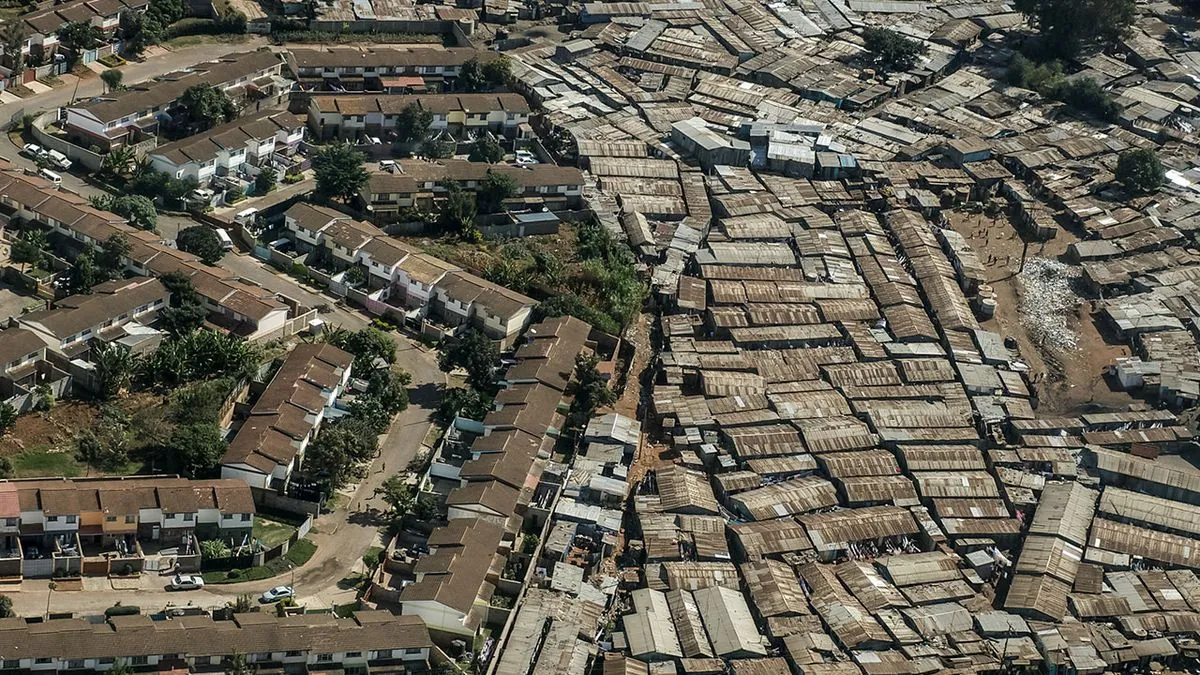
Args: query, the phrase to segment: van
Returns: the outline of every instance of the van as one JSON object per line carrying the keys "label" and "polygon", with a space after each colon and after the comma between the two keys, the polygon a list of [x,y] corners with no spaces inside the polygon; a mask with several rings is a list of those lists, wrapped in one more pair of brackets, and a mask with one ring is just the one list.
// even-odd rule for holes
{"label": "van", "polygon": [[39,176],[57,186],[62,184],[62,176],[48,169],[41,169],[38,173]]}
{"label": "van", "polygon": [[250,207],[236,214],[234,218],[235,221],[243,225],[247,225],[253,222],[258,211],[258,208]]}
{"label": "van", "polygon": [[228,251],[233,248],[233,242],[227,231],[222,228],[216,228],[215,232],[220,241],[222,250]]}
{"label": "van", "polygon": [[54,166],[61,170],[67,170],[71,168],[72,163],[66,155],[56,150],[49,150],[46,156],[49,161],[54,164]]}
{"label": "van", "polygon": [[378,166],[381,171],[385,171],[390,173],[394,173],[397,167],[395,160],[380,160]]}

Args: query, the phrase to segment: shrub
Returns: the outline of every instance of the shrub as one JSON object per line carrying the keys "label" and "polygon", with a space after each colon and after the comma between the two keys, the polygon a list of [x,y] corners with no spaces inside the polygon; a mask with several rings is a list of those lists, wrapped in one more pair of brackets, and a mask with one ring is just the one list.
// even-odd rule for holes
{"label": "shrub", "polygon": [[129,606],[123,605],[118,602],[118,603],[111,607],[107,608],[103,613],[107,617],[135,615],[140,614],[140,607],[131,605]]}

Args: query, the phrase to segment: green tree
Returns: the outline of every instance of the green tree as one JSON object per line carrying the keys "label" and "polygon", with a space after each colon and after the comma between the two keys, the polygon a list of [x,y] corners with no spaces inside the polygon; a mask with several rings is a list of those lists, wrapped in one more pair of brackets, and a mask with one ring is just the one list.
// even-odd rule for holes
{"label": "green tree", "polygon": [[496,213],[502,210],[504,201],[518,195],[520,188],[517,182],[511,175],[490,169],[479,187],[476,196],[476,202],[479,212],[486,214]]}
{"label": "green tree", "polygon": [[385,480],[383,484],[374,490],[374,496],[381,498],[388,506],[387,518],[392,528],[397,531],[404,527],[404,522],[409,516],[417,500],[417,492],[407,484],[405,476],[398,474],[394,474]]}
{"label": "green tree", "polygon": [[14,262],[31,265],[36,267],[42,264],[45,259],[45,252],[49,246],[48,238],[44,231],[30,228],[22,231],[19,237],[13,242],[10,256]]}
{"label": "green tree", "polygon": [[498,140],[491,133],[485,133],[473,144],[468,157],[469,160],[475,162],[484,162],[492,164],[498,163],[502,161],[504,157],[504,151]]}
{"label": "green tree", "polygon": [[426,157],[436,159],[445,159],[453,156],[457,148],[457,143],[453,138],[446,136],[441,136],[437,138],[427,138],[421,145],[420,150],[420,154]]}
{"label": "green tree", "polygon": [[68,66],[72,68],[77,64],[83,52],[94,48],[103,42],[104,35],[101,29],[86,21],[77,21],[66,24],[57,30],[57,35],[61,48],[64,50]]}
{"label": "green tree", "polygon": [[123,74],[119,69],[111,68],[100,73],[100,78],[105,86],[106,91],[118,91],[123,88],[122,82],[123,80]]}
{"label": "green tree", "polygon": [[893,30],[885,28],[868,27],[863,30],[862,35],[866,49],[870,52],[876,65],[884,71],[907,71],[915,66],[919,57],[927,51],[926,46],[918,41],[907,37]]}
{"label": "green tree", "polygon": [[118,394],[120,390],[128,386],[138,362],[128,346],[117,343],[106,343],[95,341],[92,347],[92,362],[94,366],[97,380],[97,395],[103,400],[111,399]]}
{"label": "green tree", "polygon": [[490,392],[495,390],[494,372],[499,359],[499,348],[493,341],[477,329],[471,328],[456,336],[445,338],[438,346],[438,365],[443,372],[451,372],[459,367],[467,372],[466,382],[472,387],[482,392]]}
{"label": "green tree", "polygon": [[512,82],[511,61],[505,56],[500,56],[491,60],[482,66],[482,72],[483,76],[488,83],[495,87],[500,87],[507,86]]}
{"label": "green tree", "polygon": [[255,178],[255,193],[261,195],[268,194],[276,188],[277,174],[275,169],[270,167],[264,167]]}
{"label": "green tree", "polygon": [[1124,36],[1136,17],[1136,6],[1134,0],[1014,0],[1015,7],[1025,15],[1042,36],[1043,48],[1050,52],[1069,57],[1073,56],[1086,46],[1098,43],[1111,43]]}
{"label": "green tree", "polygon": [[600,407],[613,405],[616,401],[616,394],[609,387],[598,370],[599,359],[594,355],[581,355],[577,356],[571,388],[574,397],[568,417],[568,426],[577,429],[582,430]]}
{"label": "green tree", "polygon": [[162,276],[159,280],[171,294],[169,306],[159,312],[159,325],[171,335],[177,337],[191,332],[201,327],[208,315],[208,311],[205,307],[202,300],[195,290],[190,278],[181,272],[175,271]]}
{"label": "green tree", "polygon": [[475,92],[479,91],[485,87],[487,83],[487,79],[483,71],[481,64],[477,58],[472,58],[464,62],[460,69],[459,74],[455,81],[455,86],[457,90],[468,92]]}
{"label": "green tree", "polygon": [[10,618],[15,616],[12,600],[8,595],[0,595],[0,618]]}
{"label": "green tree", "polygon": [[169,443],[175,454],[176,463],[180,473],[190,479],[212,475],[227,447],[219,427],[213,423],[197,423],[177,427]]}
{"label": "green tree", "polygon": [[[100,170],[103,175],[120,180],[128,179],[137,164],[137,159],[134,149],[129,146],[122,146],[111,150],[103,157]],[[118,71],[104,71],[107,72],[120,72]]]}
{"label": "green tree", "polygon": [[69,271],[67,282],[67,295],[90,294],[92,287],[99,281],[94,259],[95,253],[94,248],[89,245],[84,248],[76,257]]}
{"label": "green tree", "polygon": [[1136,148],[1120,153],[1115,173],[1117,179],[1129,190],[1134,193],[1147,194],[1154,193],[1165,184],[1165,170],[1155,151],[1148,148]]}
{"label": "green tree", "polygon": [[[117,196],[107,195],[94,196],[89,200],[94,207],[101,210],[106,210],[130,221],[133,226],[143,230],[154,231],[156,227],[157,217],[157,212],[151,199],[141,195],[122,194]],[[166,174],[155,174],[161,176]]]}
{"label": "green tree", "polygon": [[196,255],[207,265],[215,265],[225,254],[215,230],[211,227],[204,225],[197,225],[180,230],[176,239],[176,244],[180,250]]}
{"label": "green tree", "polygon": [[117,232],[112,235],[104,242],[95,259],[97,271],[97,277],[106,281],[118,279],[122,277],[126,266],[124,260],[130,256],[131,246],[127,238],[123,233]]}
{"label": "green tree", "polygon": [[412,379],[409,373],[398,368],[391,367],[384,369],[378,369],[370,373],[368,377],[368,385],[366,396],[378,401],[382,407],[390,416],[407,409],[409,403],[408,387],[411,383]]}
{"label": "green tree", "polygon": [[15,477],[15,470],[11,460],[8,457],[0,456],[0,479],[3,479],[7,480]]}
{"label": "green tree", "polygon": [[368,422],[352,417],[346,417],[331,423],[323,429],[306,450],[302,468],[312,477],[322,481],[329,492],[339,489],[352,479],[365,476],[365,463],[373,458],[378,448],[378,435]]}
{"label": "green tree", "polygon": [[202,540],[199,547],[203,559],[213,559],[226,558],[231,555],[231,548],[223,541],[218,539]]}
{"label": "green tree", "polygon": [[364,156],[353,149],[346,143],[327,145],[312,156],[312,164],[316,179],[315,197],[319,202],[327,203],[334,198],[338,198],[347,203],[355,199],[371,176],[363,166]]}
{"label": "green tree", "polygon": [[232,378],[218,378],[218,379],[195,381],[173,390],[170,395],[170,414],[172,419],[181,426],[206,424],[218,425],[222,409],[227,399],[236,386]]}
{"label": "green tree", "polygon": [[226,675],[252,675],[256,672],[256,668],[249,664],[243,654],[235,652],[225,665]]}
{"label": "green tree", "polygon": [[177,107],[188,123],[187,128],[193,133],[206,130],[222,123],[232,121],[237,115],[237,107],[224,91],[207,83],[202,83],[191,86],[183,92],[178,101]]}
{"label": "green tree", "polygon": [[473,199],[454,182],[449,182],[447,186],[447,196],[440,209],[437,221],[438,227],[442,232],[456,234],[461,238],[467,241],[477,241],[482,238],[476,223],[477,213],[476,206]]}
{"label": "green tree", "polygon": [[367,326],[357,331],[352,332],[339,328],[326,333],[326,342],[346,351],[355,356],[353,371],[358,377],[367,378],[378,366],[379,359],[387,366],[396,362],[396,343],[388,334],[372,326]]}
{"label": "green tree", "polygon": [[112,433],[107,430],[103,430],[99,433],[91,429],[86,429],[76,438],[76,456],[77,460],[89,466],[108,471],[117,470],[124,466],[129,460],[126,437],[124,433]]}
{"label": "green tree", "polygon": [[396,128],[397,139],[402,143],[416,143],[422,141],[427,135],[433,120],[433,112],[414,101],[405,106],[398,114]]}
{"label": "green tree", "polygon": [[19,75],[25,68],[25,58],[23,49],[26,39],[23,21],[7,21],[0,35],[0,44],[2,44],[3,54],[13,76]]}
{"label": "green tree", "polygon": [[4,403],[0,405],[0,436],[6,434],[15,424],[18,418],[18,414],[15,408],[10,404]]}
{"label": "green tree", "polygon": [[448,427],[453,421],[455,417],[460,416],[480,422],[492,408],[492,401],[483,394],[474,389],[455,387],[447,389],[444,393],[438,408],[434,414],[434,418],[442,427]]}

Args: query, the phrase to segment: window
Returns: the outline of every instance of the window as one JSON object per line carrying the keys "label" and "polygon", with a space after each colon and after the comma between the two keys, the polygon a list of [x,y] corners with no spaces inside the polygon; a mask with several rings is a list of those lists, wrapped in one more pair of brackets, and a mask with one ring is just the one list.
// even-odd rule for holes
{"label": "window", "polygon": [[195,517],[195,514],[191,513],[185,513],[183,516],[184,521],[187,522],[193,521]]}
{"label": "window", "polygon": [[422,652],[422,648],[406,648],[404,651],[405,654],[419,654]]}
{"label": "window", "polygon": [[248,513],[244,513],[240,515],[243,522],[247,522],[251,520],[252,516],[253,515]]}
{"label": "window", "polygon": [[99,659],[99,664],[111,664],[115,663],[115,658],[111,657],[106,657]]}
{"label": "window", "polygon": [[13,659],[3,660],[3,669],[15,669],[20,667],[20,661]]}
{"label": "window", "polygon": [[332,653],[323,653],[317,655],[317,662],[327,662],[332,661]]}
{"label": "window", "polygon": [[387,649],[385,650],[378,650],[376,653],[376,658],[383,659],[392,658],[394,650]]}
{"label": "window", "polygon": [[222,514],[222,519],[225,520],[231,520],[234,518],[234,514]]}
{"label": "window", "polygon": [[167,519],[171,519],[175,518],[176,514],[169,512],[164,512],[164,518]]}
{"label": "window", "polygon": [[290,650],[285,653],[285,657],[298,657],[302,655],[302,652],[298,650]]}
{"label": "window", "polygon": [[117,521],[117,517],[115,516],[106,516],[105,520],[108,522],[112,523]]}
{"label": "window", "polygon": [[5,518],[5,525],[9,527],[13,527],[19,524],[19,518]]}
{"label": "window", "polygon": [[137,519],[136,515],[125,515],[125,524],[132,524],[136,523]]}
{"label": "window", "polygon": [[132,665],[148,665],[148,656],[133,656],[131,660]]}
{"label": "window", "polygon": [[50,658],[39,658],[35,659],[35,664],[45,664],[52,663],[52,659]]}
{"label": "window", "polygon": [[58,520],[58,516],[48,516],[47,519],[48,522],[57,522]]}
{"label": "window", "polygon": [[80,669],[84,668],[84,660],[80,659],[73,660],[68,660],[67,665],[68,669]]}
{"label": "window", "polygon": [[347,658],[359,658],[363,655],[361,651],[354,651],[352,652],[347,652],[346,655]]}
{"label": "window", "polygon": [[66,516],[66,523],[71,524],[75,524],[77,521],[77,516],[73,515],[70,515]]}

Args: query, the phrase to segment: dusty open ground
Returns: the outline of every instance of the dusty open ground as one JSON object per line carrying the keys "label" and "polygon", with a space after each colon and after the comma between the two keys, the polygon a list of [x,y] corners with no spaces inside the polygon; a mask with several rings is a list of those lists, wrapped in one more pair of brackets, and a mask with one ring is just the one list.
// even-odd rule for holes
{"label": "dusty open ground", "polygon": [[[1088,409],[1123,408],[1135,400],[1124,392],[1111,390],[1103,376],[1104,367],[1118,357],[1130,354],[1128,347],[1108,343],[1101,334],[1092,315],[1091,303],[1082,300],[1069,324],[1078,336],[1078,347],[1073,350],[1061,350],[1051,346],[1035,344],[1022,324],[1018,307],[1020,291],[1016,276],[1021,264],[1023,241],[1011,222],[1003,214],[995,219],[981,213],[950,212],[948,216],[952,227],[969,240],[988,270],[988,281],[996,292],[998,307],[994,318],[980,323],[984,328],[1017,340],[1022,357],[1030,364],[1031,379],[1039,379],[1035,387],[1039,397],[1039,409],[1046,414],[1072,414]],[[1030,242],[1027,253],[1029,257],[1062,259],[1069,245],[1079,239],[1068,230],[1060,230],[1057,237],[1047,242]]]}

